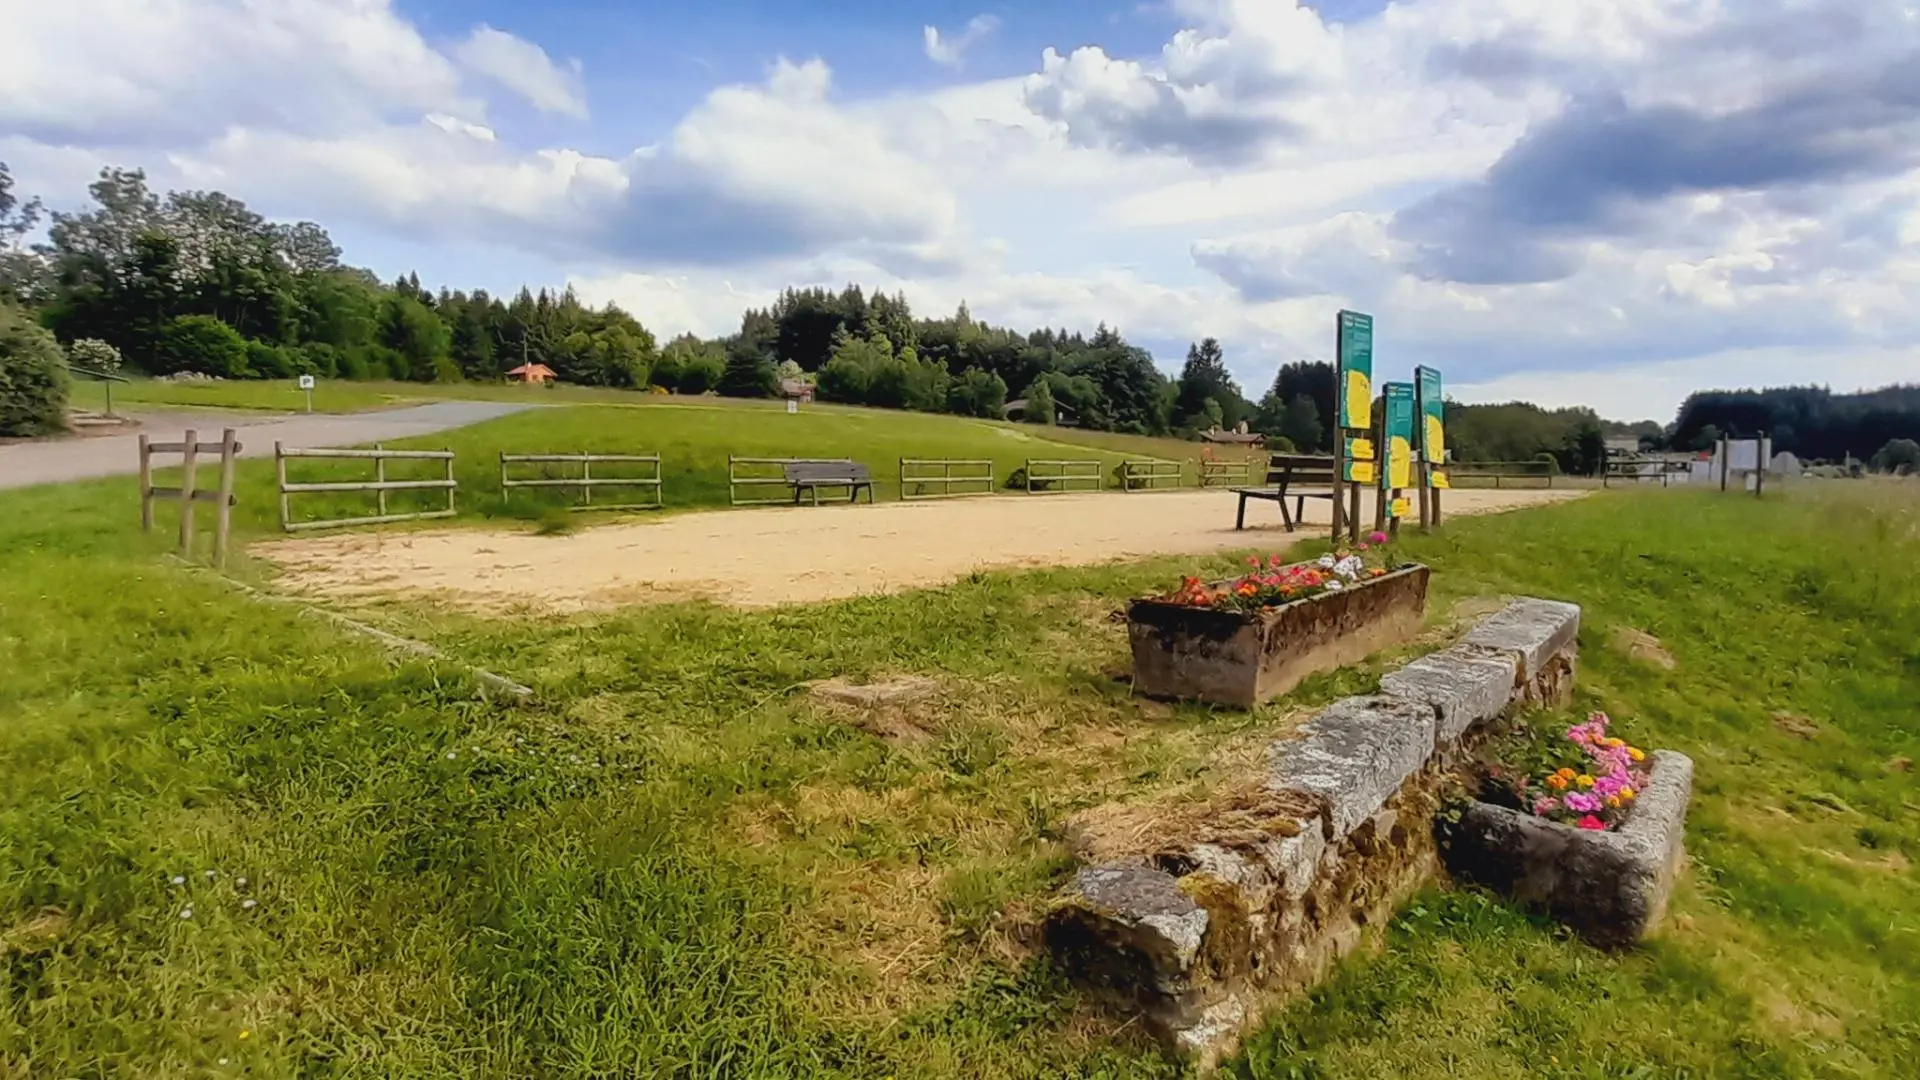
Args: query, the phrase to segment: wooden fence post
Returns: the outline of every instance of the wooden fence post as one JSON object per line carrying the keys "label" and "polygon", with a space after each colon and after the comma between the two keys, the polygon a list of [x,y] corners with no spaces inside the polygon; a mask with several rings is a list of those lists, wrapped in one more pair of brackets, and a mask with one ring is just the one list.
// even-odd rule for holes
{"label": "wooden fence post", "polygon": [[194,535],[194,508],[193,497],[196,486],[197,446],[197,430],[188,430],[185,434],[183,454],[183,473],[180,490],[181,518],[178,534],[179,553],[184,557],[191,558]]}
{"label": "wooden fence post", "polygon": [[[383,487],[378,487],[376,491],[377,514],[383,517],[388,514],[388,503],[387,490]],[[381,456],[375,458],[376,483],[384,485],[387,479],[385,461],[385,457]],[[382,443],[376,443],[374,449],[377,453],[384,450]]]}
{"label": "wooden fence post", "polygon": [[591,461],[590,452],[583,449],[582,454],[582,506],[591,507]]}
{"label": "wooden fence post", "polygon": [[280,515],[283,531],[291,532],[290,494],[287,490],[287,468],[282,441],[276,441],[274,445],[276,464],[276,472],[279,490],[279,499]]}
{"label": "wooden fence post", "polygon": [[228,550],[230,531],[230,509],[232,504],[238,443],[234,429],[224,429],[222,437],[220,478],[216,508],[216,527],[214,557],[216,567],[224,569]]}
{"label": "wooden fence post", "polygon": [[142,433],[138,437],[141,526],[143,532],[151,533],[154,525],[152,477],[151,472],[151,442],[148,434]]}

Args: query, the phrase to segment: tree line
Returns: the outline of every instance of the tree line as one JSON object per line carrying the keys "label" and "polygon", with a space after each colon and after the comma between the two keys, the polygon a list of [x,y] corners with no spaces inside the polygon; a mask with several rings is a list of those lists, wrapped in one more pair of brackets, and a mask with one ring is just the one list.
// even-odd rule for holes
{"label": "tree line", "polygon": [[[736,332],[710,340],[685,334],[661,346],[641,321],[615,305],[587,306],[569,289],[494,297],[484,290],[430,290],[412,273],[388,283],[341,262],[341,251],[319,224],[272,222],[220,191],[153,192],[142,170],[105,168],[89,188],[90,206],[74,213],[47,213],[39,200],[18,198],[5,163],[0,163],[0,302],[25,308],[31,322],[52,332],[72,358],[116,355],[153,376],[193,371],[225,378],[283,378],[301,374],[343,379],[498,380],[520,365],[540,363],[571,384],[776,397],[794,383],[808,384],[825,401],[999,418],[1014,400],[1023,419],[1134,433],[1183,435],[1244,425],[1279,446],[1330,452],[1334,433],[1335,379],[1330,363],[1285,363],[1257,402],[1236,385],[1217,339],[1192,343],[1177,378],[1164,376],[1150,354],[1104,323],[1090,335],[1048,328],[1022,332],[977,321],[964,303],[950,316],[919,318],[904,297],[848,287],[788,289],[770,307],[747,309]],[[1894,439],[1920,438],[1920,387],[1896,387],[1867,394],[1835,395],[1818,388],[1696,393],[1687,399],[1673,425],[1609,423],[1586,408],[1546,409],[1525,402],[1449,406],[1449,447],[1463,461],[1552,460],[1567,472],[1597,471],[1609,436],[1634,436],[1647,449],[1696,449],[1721,435],[1771,432],[1778,447],[1811,459],[1867,455]]]}

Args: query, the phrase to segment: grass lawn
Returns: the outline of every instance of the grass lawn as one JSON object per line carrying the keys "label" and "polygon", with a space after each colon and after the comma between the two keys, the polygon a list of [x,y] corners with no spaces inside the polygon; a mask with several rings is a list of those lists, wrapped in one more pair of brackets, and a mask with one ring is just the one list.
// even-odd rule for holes
{"label": "grass lawn", "polygon": [[[714,399],[657,399],[644,407],[585,405],[532,410],[450,432],[395,442],[390,446],[455,450],[460,492],[456,503],[465,518],[533,518],[549,515],[578,497],[572,490],[522,489],[503,499],[498,462],[499,453],[658,453],[663,457],[664,499],[671,509],[729,506],[727,456],[852,458],[868,464],[876,480],[876,499],[897,499],[900,457],[992,460],[998,488],[1030,458],[1100,460],[1110,489],[1116,485],[1112,472],[1128,457],[1116,452],[1057,442],[1055,429],[883,410],[825,406],[811,407],[798,414]],[[274,464],[270,459],[243,461],[239,467],[237,520],[245,530],[266,531],[278,529]],[[370,495],[296,495],[295,515],[307,519],[370,514]],[[373,478],[372,463],[308,460],[289,463],[289,478],[297,482]],[[389,479],[417,479],[441,476],[438,462],[396,462],[389,465]],[[445,504],[443,493],[397,491],[390,496],[392,509]],[[785,488],[742,490],[752,497],[784,497]],[[547,476],[577,475],[577,466],[545,466]],[[618,476],[623,465],[602,465],[595,475]]]}
{"label": "grass lawn", "polygon": [[[1367,688],[1393,656],[1319,680],[1250,716],[1134,701],[1106,673],[1124,663],[1124,633],[1104,617],[1129,595],[1167,584],[1190,563],[982,575],[936,591],[750,614],[696,603],[559,619],[483,619],[416,607],[377,607],[370,616],[537,688],[540,703],[520,710],[480,702],[458,663],[389,663],[357,640],[166,561],[132,529],[124,481],[0,494],[0,777],[0,1075],[1150,1077],[1178,1071],[1067,988],[1022,944],[1035,915],[1071,866],[1061,828],[1073,811],[1150,790],[1203,785],[1313,704]],[[1920,501],[1913,486],[1865,483],[1800,489],[1766,501],[1691,492],[1603,493],[1574,504],[1457,522],[1408,546],[1435,567],[1436,614],[1463,598],[1530,592],[1585,604],[1578,711],[1604,706],[1642,743],[1692,753],[1700,772],[1687,838],[1692,864],[1663,935],[1645,949],[1610,956],[1472,892],[1426,894],[1320,989],[1275,1014],[1227,1075],[1247,1077],[1908,1077],[1920,1046],[1920,802],[1911,768],[1920,751]],[[881,738],[808,697],[805,679],[932,674],[943,694]],[[1664,671],[1607,645],[1616,626],[1658,635],[1678,662]],[[577,409],[582,438],[628,411]],[[795,427],[795,453],[834,435]]]}

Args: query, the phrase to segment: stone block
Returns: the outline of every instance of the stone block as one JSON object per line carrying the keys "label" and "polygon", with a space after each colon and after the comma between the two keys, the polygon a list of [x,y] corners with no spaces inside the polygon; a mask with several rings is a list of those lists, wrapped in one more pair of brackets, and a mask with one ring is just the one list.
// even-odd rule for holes
{"label": "stone block", "polygon": [[1519,680],[1519,658],[1515,653],[1468,645],[1459,645],[1427,655],[1381,678],[1382,694],[1427,703],[1437,711],[1436,746],[1443,746],[1458,740],[1476,725],[1496,718],[1509,707]]}
{"label": "stone block", "polygon": [[1543,909],[1598,946],[1623,946],[1642,939],[1661,919],[1684,854],[1684,818],[1690,798],[1693,765],[1683,754],[1655,752],[1649,782],[1618,831],[1585,831],[1508,808],[1481,802],[1468,807],[1449,839],[1444,858],[1453,875],[1511,895],[1515,900]]}
{"label": "stone block", "polygon": [[1522,664],[1521,679],[1531,679],[1542,671],[1550,658],[1573,647],[1578,637],[1581,610],[1576,604],[1533,598],[1519,598],[1499,612],[1482,621],[1463,639],[1462,644],[1516,654]]}
{"label": "stone block", "polygon": [[1344,699],[1331,705],[1303,727],[1299,736],[1270,746],[1269,788],[1315,796],[1326,803],[1327,840],[1338,841],[1382,808],[1408,778],[1422,769],[1434,751],[1436,724],[1434,708],[1423,702],[1379,695]]}
{"label": "stone block", "polygon": [[1048,920],[1047,935],[1065,964],[1093,984],[1125,988],[1145,983],[1164,994],[1179,992],[1201,949],[1209,923],[1208,912],[1180,888],[1175,876],[1155,868],[1125,865],[1106,865],[1080,869],[1073,883],[1060,895]]}

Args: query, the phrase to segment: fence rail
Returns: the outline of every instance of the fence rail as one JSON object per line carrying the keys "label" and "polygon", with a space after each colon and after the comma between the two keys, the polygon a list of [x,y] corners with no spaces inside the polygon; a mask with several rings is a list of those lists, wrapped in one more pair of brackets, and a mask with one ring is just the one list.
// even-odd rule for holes
{"label": "fence rail", "polygon": [[1248,485],[1252,483],[1252,463],[1247,461],[1202,461],[1200,467],[1200,483],[1203,488],[1207,487],[1239,485]]}
{"label": "fence rail", "polygon": [[[609,454],[582,454],[545,453],[537,454],[499,454],[502,493],[516,489],[578,488],[581,502],[572,510],[658,509],[663,507],[661,459],[659,455]],[[514,477],[510,466],[522,464],[580,466],[580,476],[558,476]],[[594,464],[650,465],[651,476],[593,476]],[[594,488],[613,488],[636,489],[636,501],[593,504]]]}
{"label": "fence rail", "polygon": [[1544,482],[1544,487],[1551,488],[1558,472],[1557,464],[1541,461],[1519,462],[1452,462],[1444,467],[1450,483],[1457,485],[1459,480],[1492,480],[1495,488],[1502,488],[1507,481],[1531,480]]}
{"label": "fence rail", "polygon": [[[456,515],[455,502],[454,453],[450,450],[387,450],[377,444],[372,450],[354,449],[289,448],[276,441],[275,452],[281,523],[286,532],[360,525],[382,524],[413,520],[449,518]],[[373,492],[376,497],[376,514],[362,517],[293,521],[291,499],[294,494],[344,492]],[[294,459],[372,460],[376,476],[370,481],[289,482],[287,462]],[[443,509],[390,513],[388,506],[389,491],[445,490],[447,506]],[[387,480],[386,467],[390,460],[431,460],[443,463],[445,478],[430,480]]]}
{"label": "fence rail", "polygon": [[1102,462],[1094,460],[1027,459],[1024,472],[1025,489],[1027,493],[1056,493],[1074,490],[1073,484],[1091,484],[1090,490],[1104,490]]}
{"label": "fence rail", "polygon": [[[182,513],[179,525],[178,553],[185,559],[193,555],[196,503],[211,503],[215,505],[214,565],[224,567],[229,546],[231,509],[235,502],[235,461],[243,449],[233,429],[224,429],[219,442],[200,442],[196,430],[187,430],[182,442],[153,443],[145,433],[138,436],[140,507],[142,530],[150,533],[154,526],[154,501],[160,500],[180,501]],[[157,454],[181,454],[182,483],[176,489],[153,486],[153,457]],[[197,489],[198,455],[219,454],[219,479],[217,491]]]}
{"label": "fence rail", "polygon": [[[990,460],[946,459],[915,459],[901,458],[899,462],[900,497],[904,500],[929,499],[994,494],[994,462]],[[981,485],[981,490],[954,491],[955,486]],[[936,485],[940,490],[927,493],[923,488]]]}
{"label": "fence rail", "polygon": [[[790,493],[776,498],[754,497],[750,491],[743,493],[740,489],[772,486],[791,491],[791,486],[785,476],[784,467],[790,464],[820,464],[844,462],[845,458],[824,459],[820,458],[741,457],[729,455],[728,463],[729,502],[733,506],[788,504],[791,500]],[[778,470],[777,475],[752,475],[748,473],[771,468]]]}
{"label": "fence rail", "polygon": [[1122,466],[1122,490],[1128,492],[1163,489],[1168,486],[1178,488],[1183,484],[1184,468],[1182,462],[1145,459],[1125,461]]}
{"label": "fence rail", "polygon": [[1674,476],[1680,475],[1684,484],[1691,476],[1691,462],[1683,460],[1645,459],[1610,460],[1605,463],[1601,475],[1603,487],[1610,487],[1613,482],[1620,481],[1636,484],[1649,484],[1657,483],[1664,488],[1670,485]]}

